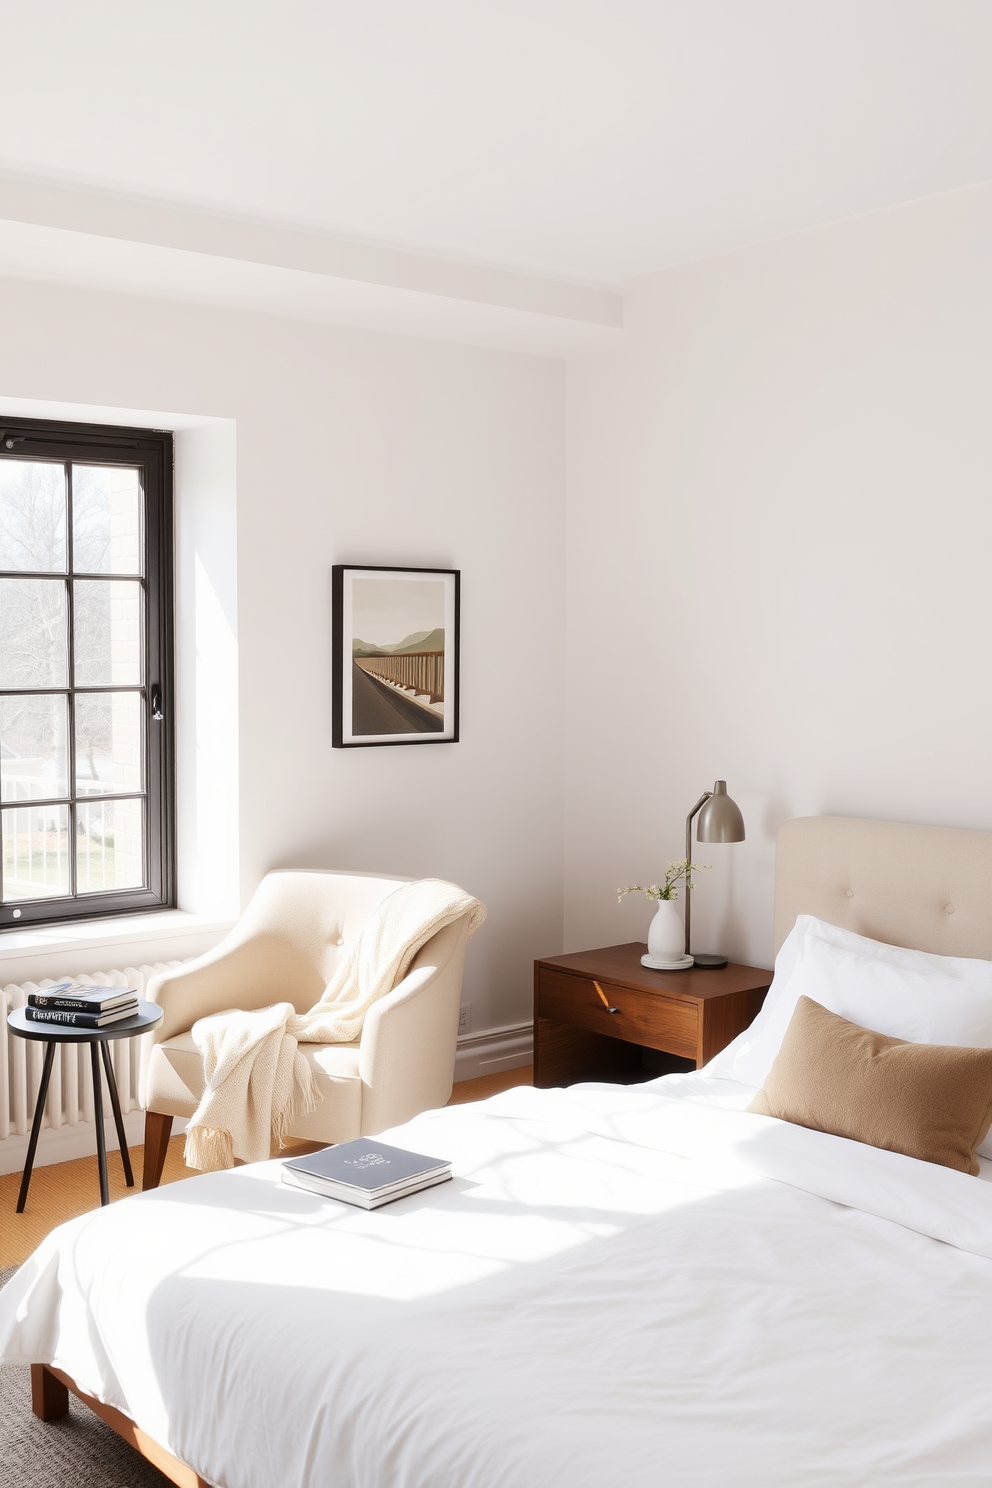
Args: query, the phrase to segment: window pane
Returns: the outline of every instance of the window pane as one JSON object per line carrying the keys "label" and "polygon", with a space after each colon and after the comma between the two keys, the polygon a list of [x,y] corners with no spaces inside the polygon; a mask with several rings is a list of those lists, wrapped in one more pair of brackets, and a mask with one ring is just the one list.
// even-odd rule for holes
{"label": "window pane", "polygon": [[23,806],[4,809],[2,813],[3,863],[3,884],[4,902],[62,897],[69,893],[69,835],[67,806]]}
{"label": "window pane", "polygon": [[142,758],[142,699],[139,693],[109,693],[91,694],[79,693],[75,702],[76,791],[81,796],[142,790],[141,766]]}
{"label": "window pane", "polygon": [[67,616],[65,580],[0,578],[0,688],[40,688],[67,686]]}
{"label": "window pane", "polygon": [[72,468],[73,498],[73,567],[76,572],[141,574],[143,492],[138,469],[126,467],[100,467],[74,464]]}
{"label": "window pane", "polygon": [[0,569],[46,572],[66,572],[66,501],[64,468],[61,464],[0,458]]}
{"label": "window pane", "polygon": [[67,701],[64,695],[35,695],[0,696],[0,799],[8,801],[61,797],[68,795]]}
{"label": "window pane", "polygon": [[75,685],[80,686],[123,684],[139,684],[141,680],[141,586],[138,582],[118,581],[77,581],[74,586]]}
{"label": "window pane", "polygon": [[80,801],[77,808],[77,893],[103,892],[144,886],[143,851],[144,804],[141,799],[120,801]]}

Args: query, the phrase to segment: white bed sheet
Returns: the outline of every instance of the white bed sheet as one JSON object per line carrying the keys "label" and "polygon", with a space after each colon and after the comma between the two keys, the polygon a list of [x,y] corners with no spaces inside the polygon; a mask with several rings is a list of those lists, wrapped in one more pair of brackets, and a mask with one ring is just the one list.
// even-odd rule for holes
{"label": "white bed sheet", "polygon": [[701,1074],[633,1088],[585,1085],[562,1091],[513,1090],[481,1104],[425,1114],[385,1138],[454,1161],[455,1181],[370,1214],[281,1184],[277,1161],[190,1180],[85,1216],[55,1231],[0,1295],[0,1356],[57,1364],[84,1389],[121,1409],[209,1481],[227,1488],[562,1488],[811,1485],[987,1485],[992,1479],[992,1396],[986,1380],[992,1324],[992,1187],[965,1175],[742,1112],[751,1091]]}

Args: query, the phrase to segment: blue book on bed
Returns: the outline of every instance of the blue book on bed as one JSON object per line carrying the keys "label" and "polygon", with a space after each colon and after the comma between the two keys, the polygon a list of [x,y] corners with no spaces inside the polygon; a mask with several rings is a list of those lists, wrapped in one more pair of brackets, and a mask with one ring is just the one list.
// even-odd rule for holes
{"label": "blue book on bed", "polygon": [[360,1138],[283,1162],[283,1181],[298,1187],[368,1209],[372,1209],[452,1178],[450,1161],[427,1156],[366,1139]]}

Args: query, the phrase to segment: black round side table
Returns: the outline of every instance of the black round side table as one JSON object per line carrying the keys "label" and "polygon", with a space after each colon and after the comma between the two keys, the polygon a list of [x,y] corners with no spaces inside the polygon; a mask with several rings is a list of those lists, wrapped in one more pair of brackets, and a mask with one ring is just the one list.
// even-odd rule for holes
{"label": "black round side table", "polygon": [[47,1044],[24,1169],[16,1209],[17,1214],[24,1211],[54,1059],[56,1044],[90,1044],[95,1120],[102,1206],[109,1204],[109,1191],[100,1071],[99,1046],[115,1121],[127,1186],[134,1187],[134,1181],[125,1135],[117,1087],[107,1045],[109,1041],[138,1036],[156,1024],[163,1016],[162,1008],[139,998],[137,1014],[101,1028],[80,1027],[63,1023],[28,1020],[23,1009],[16,1009],[7,1015],[8,1026],[15,1036]]}

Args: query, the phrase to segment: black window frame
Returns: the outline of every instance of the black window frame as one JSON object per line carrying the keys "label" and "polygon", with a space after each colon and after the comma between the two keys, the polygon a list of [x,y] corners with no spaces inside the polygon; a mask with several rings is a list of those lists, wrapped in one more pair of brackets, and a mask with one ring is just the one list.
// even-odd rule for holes
{"label": "black window frame", "polygon": [[[174,437],[171,432],[116,426],[0,417],[0,458],[55,460],[68,466],[74,461],[141,468],[144,497],[143,656],[140,692],[144,717],[143,733],[145,816],[143,888],[76,893],[74,870],[70,879],[74,892],[68,896],[8,902],[3,899],[3,859],[0,851],[0,932],[174,908],[176,903],[174,680]],[[65,692],[69,697],[69,826],[73,865],[78,847],[76,823],[77,787],[74,768],[73,701],[77,689],[71,666],[71,624],[70,620],[70,667],[65,688],[44,686],[38,692]],[[67,533],[66,579],[70,617],[72,598],[71,521]],[[23,694],[32,688],[0,688],[0,695]],[[28,576],[22,571],[3,569],[3,576]]]}

